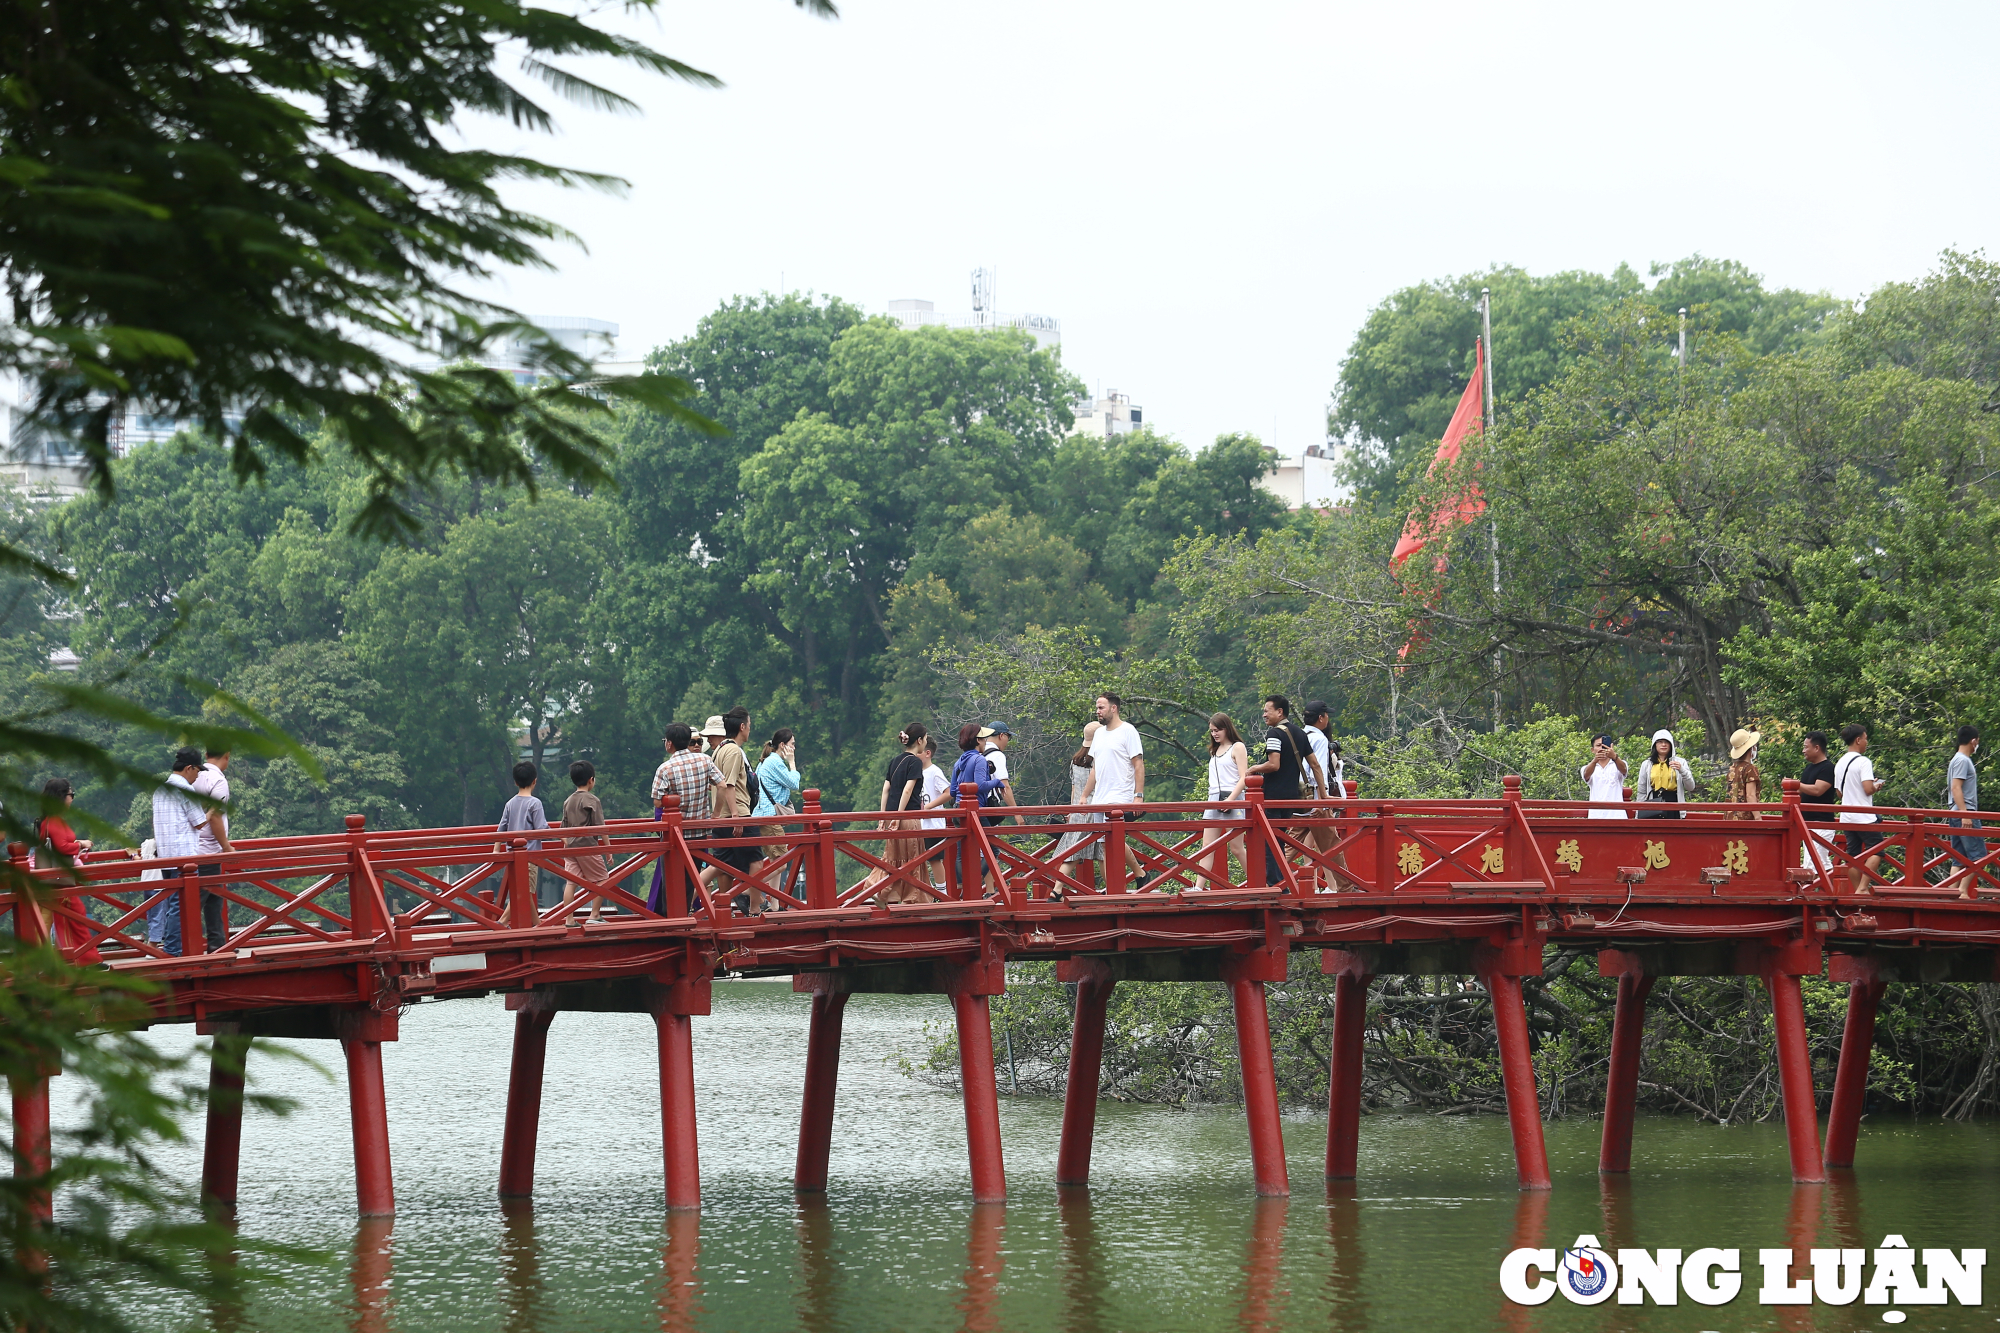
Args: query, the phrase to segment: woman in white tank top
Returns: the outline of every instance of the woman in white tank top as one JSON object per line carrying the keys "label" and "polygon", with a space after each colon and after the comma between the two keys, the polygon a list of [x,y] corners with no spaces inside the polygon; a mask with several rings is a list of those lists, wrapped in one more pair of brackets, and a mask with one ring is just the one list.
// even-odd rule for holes
{"label": "woman in white tank top", "polygon": [[[1248,766],[1244,743],[1232,720],[1224,713],[1216,713],[1210,718],[1208,740],[1211,757],[1209,761],[1208,796],[1209,801],[1240,801],[1244,798],[1245,778]],[[1244,840],[1241,834],[1230,835],[1223,828],[1209,827],[1203,832],[1203,852],[1208,853],[1213,845],[1227,838],[1229,843],[1210,861],[1217,883],[1229,882],[1229,854],[1232,849],[1240,860],[1244,854]],[[1204,815],[1209,820],[1244,820],[1247,814],[1243,809],[1210,808]]]}

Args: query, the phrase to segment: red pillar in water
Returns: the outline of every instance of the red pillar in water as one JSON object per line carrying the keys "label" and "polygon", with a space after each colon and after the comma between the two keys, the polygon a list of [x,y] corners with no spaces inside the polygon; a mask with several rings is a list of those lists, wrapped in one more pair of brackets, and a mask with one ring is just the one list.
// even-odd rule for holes
{"label": "red pillar in water", "polygon": [[1115,985],[1108,966],[1099,960],[1078,959],[1057,963],[1057,980],[1077,984],[1076,1006],[1057,1166],[1057,1185],[1084,1185],[1088,1183],[1101,1071],[1108,1002]]}
{"label": "red pillar in water", "polygon": [[218,1033],[212,1037],[210,1079],[207,1111],[201,1193],[204,1201],[231,1209],[237,1204],[246,1060],[252,1039],[235,1033]]}
{"label": "red pillar in water", "polygon": [[1287,1196],[1290,1192],[1272,1055],[1264,984],[1268,980],[1283,980],[1289,953],[1283,946],[1224,955],[1223,977],[1231,987],[1239,1055],[1257,1195],[1265,1197]]}
{"label": "red pillar in water", "polygon": [[1646,1000],[1655,981],[1627,964],[1618,950],[1600,952],[1600,971],[1607,969],[1606,959],[1622,970],[1616,972],[1618,988],[1607,1077],[1607,1089],[1600,1150],[1600,1172],[1629,1173]]}
{"label": "red pillar in water", "polygon": [[525,1006],[517,1011],[503,1133],[498,1193],[503,1198],[532,1196],[548,1033],[557,1011],[538,995],[524,996]]}
{"label": "red pillar in water", "polygon": [[796,975],[793,983],[798,990],[817,984],[823,987],[812,992],[802,1110],[794,1179],[795,1189],[802,1192],[823,1192],[827,1185],[844,1011],[849,995],[830,973]]}
{"label": "red pillar in water", "polygon": [[359,1212],[365,1217],[394,1215],[394,1201],[380,1040],[362,1036],[343,1036],[341,1040],[347,1066]]}
{"label": "red pillar in water", "polygon": [[1335,976],[1335,1004],[1331,1044],[1328,1133],[1325,1168],[1326,1179],[1351,1180],[1358,1174],[1358,1143],[1362,1106],[1362,1086],[1366,1004],[1370,978],[1366,961],[1358,954],[1340,950],[1325,950],[1322,954],[1322,971]]}
{"label": "red pillar in water", "polygon": [[961,1062],[961,1071],[974,1203],[1004,1203],[1006,1187],[997,1105],[997,1090],[988,995],[959,992],[953,995]]}
{"label": "red pillar in water", "polygon": [[[18,1178],[46,1176],[51,1168],[50,1097],[48,1077],[15,1075],[11,1079],[14,1149],[13,1175]],[[38,1224],[45,1226],[52,1220],[52,1200],[48,1190],[33,1191],[24,1201],[27,1214]],[[26,1264],[32,1271],[42,1271],[46,1260],[39,1254],[23,1255]]]}
{"label": "red pillar in water", "polygon": [[657,1026],[666,1205],[669,1210],[698,1210],[701,1202],[697,1142],[691,1016],[710,1013],[710,979],[705,973],[655,987],[650,1006]]}
{"label": "red pillar in water", "polygon": [[1521,972],[1540,969],[1539,946],[1511,942],[1506,948],[1493,950],[1478,972],[1480,981],[1491,995],[1520,1189],[1539,1190],[1552,1188],[1521,986]]}
{"label": "red pillar in water", "polygon": [[1793,1178],[1796,1183],[1822,1183],[1826,1178],[1819,1139],[1813,1078],[1799,977],[1767,965],[1763,976],[1772,999],[1774,1028]]}
{"label": "red pillar in water", "polygon": [[1874,1038],[1877,1008],[1885,988],[1881,980],[1872,977],[1851,979],[1841,1048],[1827,1126],[1823,1165],[1829,1168],[1851,1168],[1854,1160]]}

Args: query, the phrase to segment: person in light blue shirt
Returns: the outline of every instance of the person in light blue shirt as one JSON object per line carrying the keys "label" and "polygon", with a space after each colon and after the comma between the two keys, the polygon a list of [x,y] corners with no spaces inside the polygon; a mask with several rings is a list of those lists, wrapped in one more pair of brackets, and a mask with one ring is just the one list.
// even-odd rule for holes
{"label": "person in light blue shirt", "polygon": [[778,806],[785,806],[796,810],[802,779],[796,768],[796,742],[794,730],[780,727],[766,744],[763,756],[756,768],[759,790],[752,814],[757,817],[774,818],[778,816]]}
{"label": "person in light blue shirt", "polygon": [[[802,779],[797,769],[795,732],[790,728],[780,728],[773,732],[755,769],[757,793],[751,814],[754,819],[778,820],[783,814],[797,813]],[[783,823],[772,822],[759,829],[757,835],[771,840],[761,848],[762,860],[751,869],[761,872],[764,862],[783,857],[789,849],[782,841],[785,831]],[[795,873],[787,868],[783,884],[769,886],[788,895],[792,892]],[[772,900],[768,896],[760,906],[764,911],[770,907]],[[782,900],[777,900],[780,911],[785,905]]]}

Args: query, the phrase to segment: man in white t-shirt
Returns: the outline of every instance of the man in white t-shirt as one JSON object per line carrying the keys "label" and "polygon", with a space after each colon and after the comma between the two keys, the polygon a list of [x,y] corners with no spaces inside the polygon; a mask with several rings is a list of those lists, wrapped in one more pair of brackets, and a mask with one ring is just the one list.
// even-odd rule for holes
{"label": "man in white t-shirt", "polygon": [[[1614,742],[1610,734],[1600,734],[1592,738],[1592,762],[1582,767],[1580,773],[1587,790],[1587,800],[1593,803],[1609,803],[1621,807],[1624,800],[1624,782],[1628,769],[1626,762],[1617,755]],[[1588,817],[1595,819],[1626,819],[1629,814],[1621,808],[1592,808]]]}
{"label": "man in white t-shirt", "polygon": [[[1887,782],[1875,779],[1872,761],[1868,759],[1869,737],[1864,724],[1851,723],[1842,727],[1839,733],[1848,750],[1835,765],[1834,785],[1840,800],[1839,823],[1856,826],[1846,830],[1846,851],[1850,859],[1849,874],[1851,892],[1862,897],[1869,894],[1867,874],[1877,870],[1882,859],[1881,852],[1872,850],[1884,842],[1885,834],[1868,827],[1879,820],[1870,810],[1874,796]],[[1857,865],[1851,858],[1865,858]]]}
{"label": "man in white t-shirt", "polygon": [[[226,773],[231,757],[228,751],[208,751],[203,769],[191,784],[193,792],[226,804],[232,796]],[[218,893],[205,888],[200,893],[203,933],[210,952],[220,951],[227,940],[227,900]],[[226,811],[215,808],[197,834],[197,855],[206,858],[235,850],[229,836]],[[198,865],[198,873],[204,878],[221,874],[220,862]]]}
{"label": "man in white t-shirt", "polygon": [[[984,729],[982,752],[988,763],[990,776],[1003,784],[991,794],[991,804],[1018,808],[1018,801],[1011,781],[1007,751],[1012,741],[1011,729],[1004,721],[995,721]],[[989,827],[1005,822],[1006,816],[986,816],[985,821]],[[1014,815],[1014,823],[1025,824],[1024,816]]]}
{"label": "man in white t-shirt", "polygon": [[[1144,798],[1145,771],[1142,742],[1137,728],[1122,721],[1120,697],[1111,691],[1097,696],[1095,708],[1100,727],[1089,746],[1092,763],[1083,798],[1088,805],[1124,805],[1142,803]],[[1125,850],[1128,867],[1135,872],[1141,870],[1137,850],[1128,842]],[[1142,888],[1148,879],[1142,876],[1139,882]]]}
{"label": "man in white t-shirt", "polygon": [[[1311,752],[1305,775],[1309,781],[1315,797],[1329,803],[1314,809],[1317,816],[1332,816],[1338,807],[1332,803],[1344,798],[1345,792],[1336,776],[1327,732],[1330,726],[1330,708],[1324,701],[1314,700],[1304,705],[1304,728]],[[1312,826],[1306,830],[1309,844],[1323,855],[1336,845],[1340,831],[1334,824]],[[1315,871],[1314,882],[1330,892],[1339,892],[1342,884],[1337,876],[1322,879]],[[1343,853],[1334,853],[1333,865],[1344,870],[1346,865]]]}

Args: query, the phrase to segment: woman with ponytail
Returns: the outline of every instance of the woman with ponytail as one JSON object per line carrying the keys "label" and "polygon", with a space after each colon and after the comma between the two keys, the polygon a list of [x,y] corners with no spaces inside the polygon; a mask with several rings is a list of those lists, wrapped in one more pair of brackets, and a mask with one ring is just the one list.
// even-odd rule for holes
{"label": "woman with ponytail", "polygon": [[[924,755],[924,743],[928,733],[922,722],[909,722],[897,734],[899,751],[888,767],[882,787],[880,809],[886,812],[920,811],[922,806]],[[885,861],[899,868],[916,859],[922,852],[920,817],[884,817],[879,828],[891,835],[886,845]],[[883,904],[927,901],[926,895],[914,885],[900,881],[889,883],[878,897]]]}

